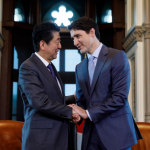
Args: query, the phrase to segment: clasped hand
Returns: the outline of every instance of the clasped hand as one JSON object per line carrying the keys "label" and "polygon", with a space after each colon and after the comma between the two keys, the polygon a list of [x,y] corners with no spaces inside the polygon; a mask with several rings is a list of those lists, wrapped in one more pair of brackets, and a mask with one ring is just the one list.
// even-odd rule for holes
{"label": "clasped hand", "polygon": [[78,123],[80,120],[82,116],[83,119],[87,119],[88,117],[88,116],[86,112],[87,111],[78,106],[74,104],[71,104],[67,106],[72,107],[73,112],[72,115],[72,119],[73,123]]}

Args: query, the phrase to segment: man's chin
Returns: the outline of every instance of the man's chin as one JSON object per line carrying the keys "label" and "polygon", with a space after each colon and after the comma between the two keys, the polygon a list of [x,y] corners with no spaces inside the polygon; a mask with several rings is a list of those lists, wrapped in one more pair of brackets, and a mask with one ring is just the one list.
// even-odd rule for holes
{"label": "man's chin", "polygon": [[54,59],[58,58],[57,57],[57,55],[52,58]]}
{"label": "man's chin", "polygon": [[80,50],[80,53],[83,54],[86,52],[84,50]]}

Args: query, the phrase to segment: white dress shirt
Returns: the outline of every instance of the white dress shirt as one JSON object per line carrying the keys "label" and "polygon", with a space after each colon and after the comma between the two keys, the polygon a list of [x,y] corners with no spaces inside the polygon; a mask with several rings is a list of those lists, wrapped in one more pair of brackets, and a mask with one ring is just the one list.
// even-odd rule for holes
{"label": "white dress shirt", "polygon": [[[93,56],[95,57],[94,62],[95,68],[96,66],[98,57],[100,53],[101,49],[103,45],[104,44],[100,43],[99,47],[96,49],[92,55]],[[92,121],[92,119],[87,109],[86,112],[90,120]],[[91,56],[91,55],[87,53],[88,60]]]}
{"label": "white dress shirt", "polygon": [[[50,64],[42,57],[36,51],[35,54],[43,63],[47,67]],[[62,89],[61,89],[61,86],[58,79],[57,79],[57,77],[56,78],[59,87],[62,94]],[[48,70],[51,71],[47,68]],[[51,64],[51,63],[50,63]]]}

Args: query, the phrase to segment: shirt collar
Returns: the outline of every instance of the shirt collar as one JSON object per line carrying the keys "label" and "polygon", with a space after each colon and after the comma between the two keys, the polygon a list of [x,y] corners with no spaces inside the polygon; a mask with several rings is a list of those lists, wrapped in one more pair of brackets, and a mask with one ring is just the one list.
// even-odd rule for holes
{"label": "shirt collar", "polygon": [[[101,42],[100,44],[97,49],[96,49],[92,55],[93,56],[97,58],[98,58],[100,52],[103,45]],[[87,53],[88,60],[90,58],[91,54]]]}
{"label": "shirt collar", "polygon": [[35,51],[35,55],[43,62],[46,67],[50,64],[42,57],[36,52]]}

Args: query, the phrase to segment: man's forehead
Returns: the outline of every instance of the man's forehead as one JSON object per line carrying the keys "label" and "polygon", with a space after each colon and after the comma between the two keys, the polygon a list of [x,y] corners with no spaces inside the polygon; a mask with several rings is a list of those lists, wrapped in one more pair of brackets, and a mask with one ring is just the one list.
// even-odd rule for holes
{"label": "man's forehead", "polygon": [[57,31],[52,31],[52,34],[57,35],[59,35],[59,32]]}
{"label": "man's forehead", "polygon": [[71,32],[70,33],[72,37],[78,34],[80,34],[85,31],[81,30],[77,30],[73,29],[69,31]]}
{"label": "man's forehead", "polygon": [[58,32],[53,32],[53,34],[54,38],[58,39],[62,38],[60,36],[60,33]]}

